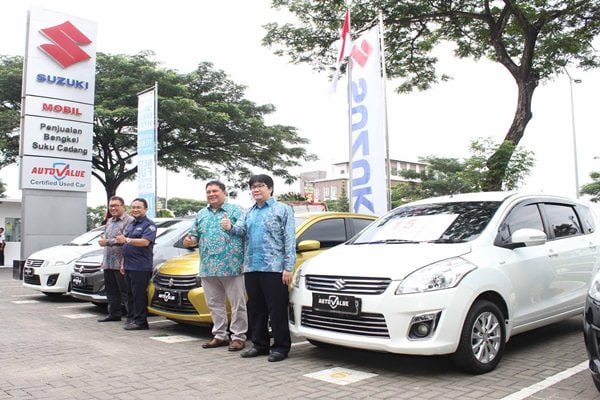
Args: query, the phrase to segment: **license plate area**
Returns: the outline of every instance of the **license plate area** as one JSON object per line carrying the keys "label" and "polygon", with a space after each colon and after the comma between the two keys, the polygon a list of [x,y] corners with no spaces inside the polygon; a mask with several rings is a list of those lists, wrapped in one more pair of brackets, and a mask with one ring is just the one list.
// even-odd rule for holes
{"label": "license plate area", "polygon": [[167,304],[179,304],[180,300],[180,295],[179,291],[158,289],[155,295],[157,300],[162,303]]}
{"label": "license plate area", "polygon": [[356,316],[360,313],[361,303],[361,299],[353,296],[322,293],[312,293],[313,301],[313,310],[318,312],[351,315]]}
{"label": "license plate area", "polygon": [[72,286],[75,287],[83,287],[85,284],[85,277],[77,275],[73,275],[72,278]]}

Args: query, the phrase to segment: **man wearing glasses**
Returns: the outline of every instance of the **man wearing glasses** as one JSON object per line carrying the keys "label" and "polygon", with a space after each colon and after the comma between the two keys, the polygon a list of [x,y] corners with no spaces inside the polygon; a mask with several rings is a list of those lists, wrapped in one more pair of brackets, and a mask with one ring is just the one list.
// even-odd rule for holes
{"label": "man wearing glasses", "polygon": [[123,274],[120,270],[123,253],[123,249],[122,244],[117,243],[116,237],[124,232],[126,227],[132,222],[134,218],[125,213],[125,207],[124,200],[120,197],[114,196],[109,199],[109,213],[111,217],[107,220],[105,232],[101,237],[98,244],[104,248],[104,256],[102,264],[106,293],[108,304],[108,315],[104,318],[97,320],[101,322],[120,321],[122,317],[122,304],[127,304],[127,299]]}
{"label": "man wearing glasses", "polygon": [[[255,203],[252,208],[232,225],[226,213],[221,222],[221,227],[233,235],[245,237],[244,276],[246,291],[248,296],[247,307],[250,334],[253,344],[252,348],[242,353],[240,357],[247,358],[268,355],[268,362],[277,362],[286,359],[291,347],[291,342],[287,312],[289,300],[288,286],[292,278],[292,273],[296,258],[295,222],[293,210],[289,205],[278,202],[273,198],[273,181],[270,176],[262,174],[251,176],[249,183]],[[274,343],[271,344],[268,328],[270,322]]]}

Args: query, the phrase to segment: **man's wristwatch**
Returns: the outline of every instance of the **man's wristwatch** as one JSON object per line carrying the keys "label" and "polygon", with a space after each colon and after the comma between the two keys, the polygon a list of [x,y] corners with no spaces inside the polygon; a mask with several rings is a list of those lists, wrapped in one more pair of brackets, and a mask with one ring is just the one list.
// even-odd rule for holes
{"label": "man's wristwatch", "polygon": [[131,242],[131,238],[126,238],[126,243],[130,244],[129,243]]}

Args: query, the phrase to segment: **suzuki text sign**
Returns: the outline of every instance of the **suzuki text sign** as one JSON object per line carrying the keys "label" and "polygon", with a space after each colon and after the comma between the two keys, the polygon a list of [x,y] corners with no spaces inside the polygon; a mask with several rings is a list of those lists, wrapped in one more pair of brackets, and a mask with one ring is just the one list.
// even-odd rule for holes
{"label": "suzuki text sign", "polygon": [[48,10],[31,10],[29,17],[28,44],[27,49],[26,90],[25,95],[33,95],[52,98],[67,99],[89,104],[94,104],[96,49],[96,23]]}
{"label": "suzuki text sign", "polygon": [[379,39],[377,29],[372,29],[355,41],[351,54],[351,91],[350,95],[351,115],[351,147],[350,151],[351,169],[351,209],[353,212],[380,215],[387,213],[386,145],[385,128],[385,110]]}

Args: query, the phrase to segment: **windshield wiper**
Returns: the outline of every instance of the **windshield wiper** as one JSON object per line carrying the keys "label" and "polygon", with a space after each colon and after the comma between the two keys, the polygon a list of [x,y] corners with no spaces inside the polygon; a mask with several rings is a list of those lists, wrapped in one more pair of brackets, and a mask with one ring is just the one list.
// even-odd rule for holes
{"label": "windshield wiper", "polygon": [[440,238],[438,239],[427,241],[427,243],[463,243],[467,241],[460,239],[444,238]]}
{"label": "windshield wiper", "polygon": [[383,240],[379,240],[368,242],[358,242],[360,243],[355,242],[352,244],[405,244],[416,244],[420,243],[422,242],[418,241],[403,239],[385,239]]}

